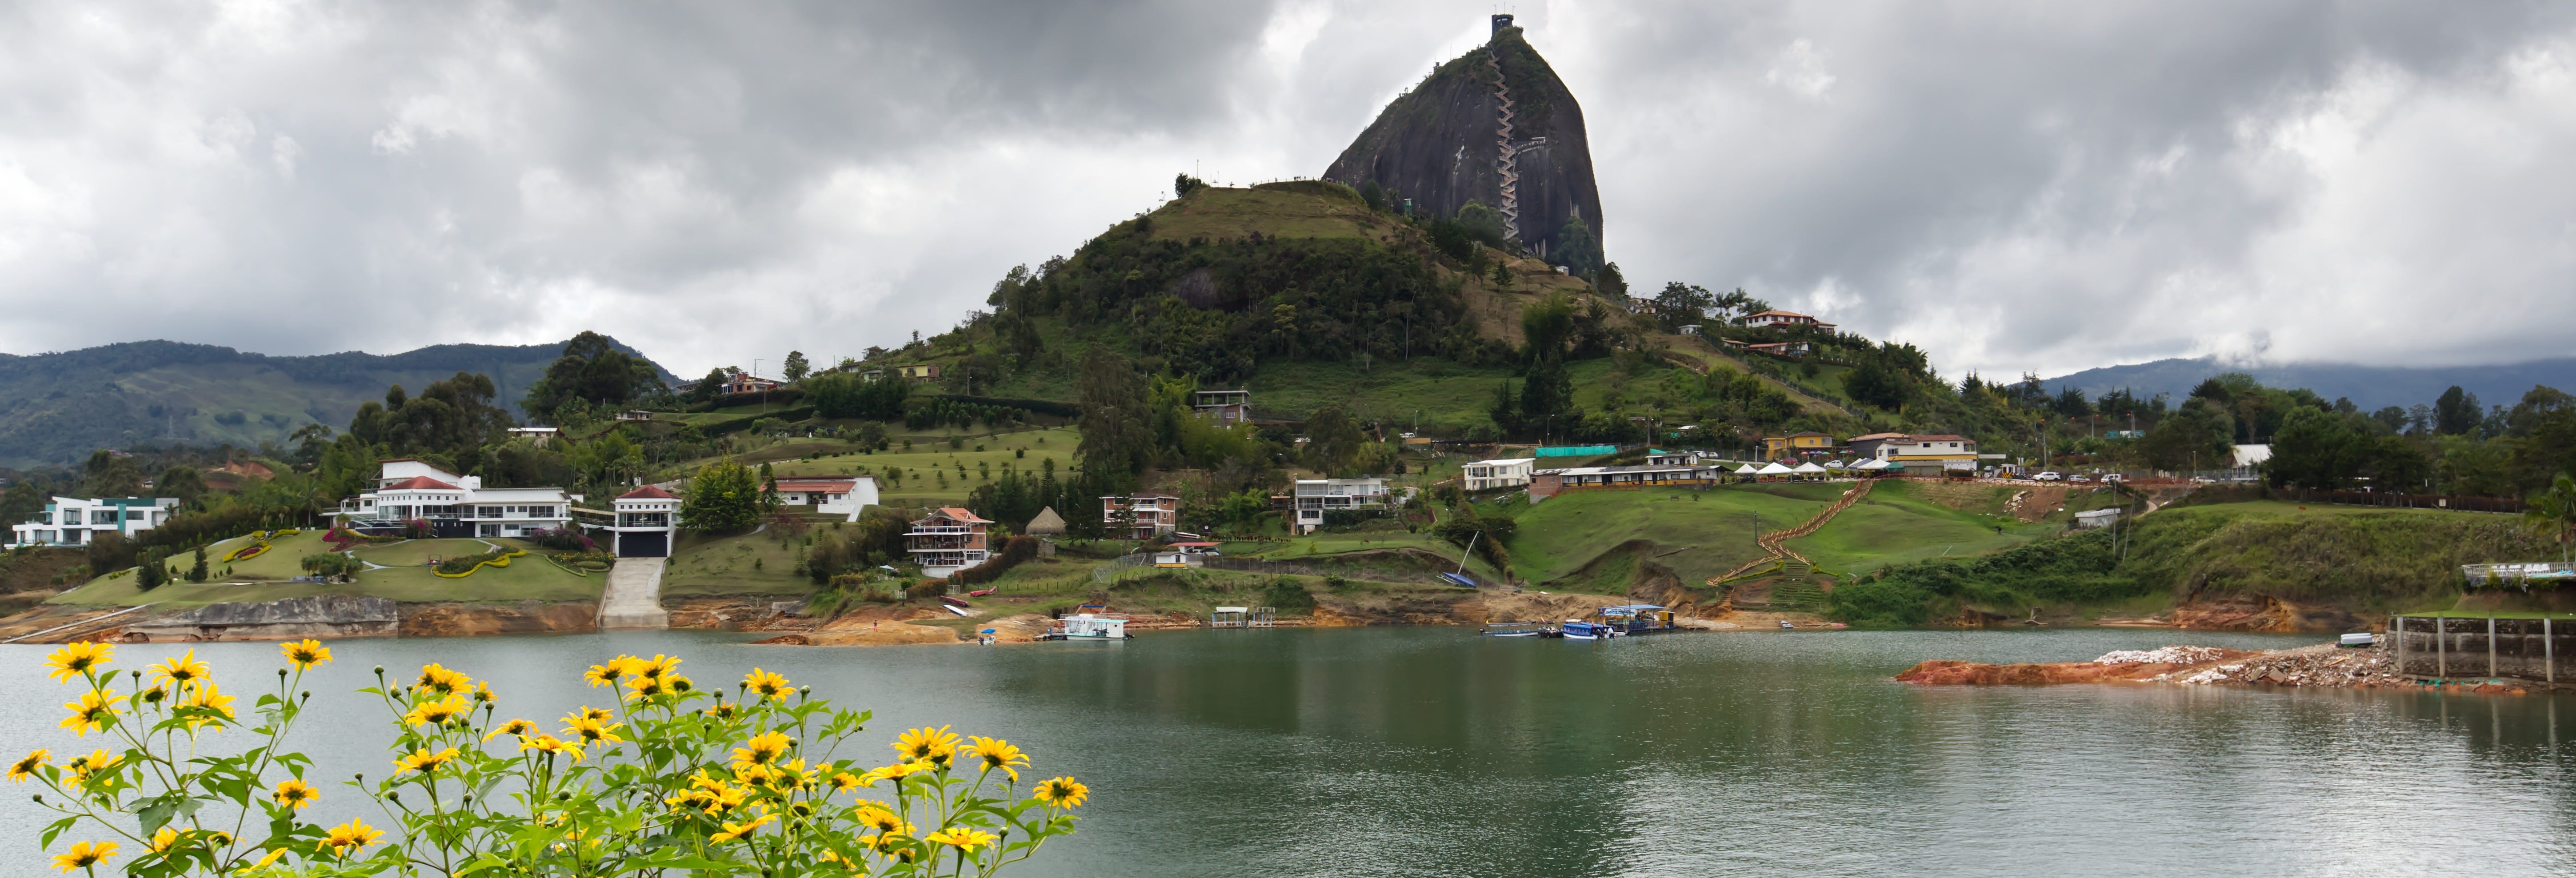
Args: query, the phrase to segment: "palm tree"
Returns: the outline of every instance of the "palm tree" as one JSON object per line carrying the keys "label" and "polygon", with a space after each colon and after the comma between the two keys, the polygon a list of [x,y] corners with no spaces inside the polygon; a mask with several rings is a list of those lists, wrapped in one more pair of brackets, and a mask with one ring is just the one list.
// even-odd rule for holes
{"label": "palm tree", "polygon": [[2562,562],[2568,560],[2570,543],[2576,540],[2576,478],[2563,471],[2548,490],[2534,497],[2523,515],[2526,524],[2536,530],[2551,532],[2562,548]]}

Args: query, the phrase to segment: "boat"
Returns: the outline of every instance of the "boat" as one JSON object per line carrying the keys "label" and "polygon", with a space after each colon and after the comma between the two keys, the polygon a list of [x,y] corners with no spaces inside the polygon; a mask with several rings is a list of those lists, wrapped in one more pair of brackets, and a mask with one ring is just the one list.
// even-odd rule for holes
{"label": "boat", "polygon": [[967,607],[972,605],[969,602],[963,599],[952,596],[947,596],[943,595],[938,599],[942,602],[954,607]]}
{"label": "boat", "polygon": [[1494,622],[1485,624],[1478,633],[1483,636],[1506,637],[1546,637],[1553,633],[1545,622]]}
{"label": "boat", "polygon": [[942,608],[960,617],[969,617],[972,615],[965,609],[961,607],[953,605],[942,605]]}
{"label": "boat", "polygon": [[1595,611],[1594,617],[1621,636],[1643,634],[1668,633],[1683,630],[1675,622],[1673,612],[1659,605],[1634,604],[1608,607]]}
{"label": "boat", "polygon": [[1097,614],[1083,613],[1054,621],[1040,640],[1125,640],[1133,636],[1125,630],[1130,618],[1124,614]]}
{"label": "boat", "polygon": [[1576,619],[1567,621],[1558,627],[1562,637],[1571,640],[1607,640],[1619,635],[1618,632],[1603,624]]}
{"label": "boat", "polygon": [[969,597],[981,597],[988,596],[996,592],[998,588],[990,588],[981,590],[971,591],[967,593]]}

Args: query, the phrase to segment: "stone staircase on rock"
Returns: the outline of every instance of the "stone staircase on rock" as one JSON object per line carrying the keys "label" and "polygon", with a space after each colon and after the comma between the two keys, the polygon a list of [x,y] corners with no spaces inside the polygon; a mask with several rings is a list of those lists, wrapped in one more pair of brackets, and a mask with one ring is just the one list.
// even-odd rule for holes
{"label": "stone staircase on rock", "polygon": [[1498,212],[1505,218],[1505,239],[1519,240],[1519,211],[1516,194],[1518,178],[1516,167],[1517,149],[1513,141],[1515,113],[1513,101],[1497,56],[1489,46],[1487,50],[1487,60],[1495,79],[1495,95],[1497,102],[1497,125],[1499,196]]}
{"label": "stone staircase on rock", "polygon": [[669,615],[659,601],[659,591],[667,560],[662,558],[618,558],[609,573],[599,607],[597,625],[600,630],[669,628]]}

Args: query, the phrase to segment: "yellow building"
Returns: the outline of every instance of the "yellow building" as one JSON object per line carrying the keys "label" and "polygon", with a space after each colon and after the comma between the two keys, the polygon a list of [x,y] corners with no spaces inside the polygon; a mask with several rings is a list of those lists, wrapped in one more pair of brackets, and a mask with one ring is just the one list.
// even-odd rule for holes
{"label": "yellow building", "polygon": [[1777,459],[1793,455],[1834,449],[1838,445],[1830,434],[1814,432],[1802,432],[1783,436],[1763,438],[1766,454],[1770,458]]}

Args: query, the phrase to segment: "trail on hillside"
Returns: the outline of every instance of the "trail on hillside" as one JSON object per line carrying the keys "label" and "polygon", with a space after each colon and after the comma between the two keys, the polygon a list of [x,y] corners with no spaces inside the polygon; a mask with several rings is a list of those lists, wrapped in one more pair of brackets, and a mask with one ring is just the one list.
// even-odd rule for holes
{"label": "trail on hillside", "polygon": [[1875,480],[1863,480],[1837,501],[1797,527],[1769,532],[1757,536],[1757,545],[1768,551],[1768,555],[1706,580],[1705,585],[1716,586],[1727,580],[1780,560],[1785,557],[1812,566],[1811,560],[1785,546],[1785,541],[1810,535],[1823,527],[1841,512],[1849,508],[1867,495],[1875,484]]}

